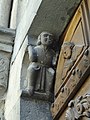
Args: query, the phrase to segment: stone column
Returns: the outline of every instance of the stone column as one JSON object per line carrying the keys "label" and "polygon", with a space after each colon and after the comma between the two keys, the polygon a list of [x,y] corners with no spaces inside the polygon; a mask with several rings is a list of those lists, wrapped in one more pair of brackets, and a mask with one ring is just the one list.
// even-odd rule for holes
{"label": "stone column", "polygon": [[0,26],[7,27],[8,27],[10,14],[11,2],[13,0],[0,0]]}
{"label": "stone column", "polygon": [[12,11],[11,14],[10,27],[10,28],[15,29],[16,29],[19,23],[23,16],[26,9],[28,5],[28,0],[14,0],[13,3]]}
{"label": "stone column", "polygon": [[18,6],[17,19],[17,25],[18,25],[23,16],[28,5],[30,1],[31,0],[18,0]]}
{"label": "stone column", "polygon": [[13,4],[12,9],[10,22],[10,28],[15,29],[16,29],[17,16],[18,3],[18,0],[13,0]]}

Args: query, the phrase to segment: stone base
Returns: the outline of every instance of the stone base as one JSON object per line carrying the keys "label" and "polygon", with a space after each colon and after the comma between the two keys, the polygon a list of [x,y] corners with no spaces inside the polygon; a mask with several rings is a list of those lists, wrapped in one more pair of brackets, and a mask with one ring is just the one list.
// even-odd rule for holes
{"label": "stone base", "polygon": [[21,97],[24,98],[26,98],[31,99],[29,98],[40,100],[51,102],[55,101],[54,100],[53,98],[54,98],[53,94],[51,93],[48,94],[34,91],[34,93],[35,94],[31,95],[27,92],[29,91],[23,90],[22,91]]}
{"label": "stone base", "polygon": [[52,117],[50,111],[50,103],[46,101],[32,99],[30,98],[25,99],[27,98],[21,98],[20,103],[20,120],[52,120]]}

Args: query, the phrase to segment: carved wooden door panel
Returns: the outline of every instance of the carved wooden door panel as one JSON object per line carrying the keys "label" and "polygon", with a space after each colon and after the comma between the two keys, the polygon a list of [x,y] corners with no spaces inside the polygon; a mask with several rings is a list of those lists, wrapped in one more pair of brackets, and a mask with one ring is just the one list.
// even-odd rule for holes
{"label": "carved wooden door panel", "polygon": [[[62,45],[61,50],[59,57],[57,68],[55,86],[55,99],[54,103],[51,108],[53,116],[53,119],[56,120],[60,119],[60,115],[62,114],[70,100],[73,98],[80,88],[82,86],[89,75],[90,73],[90,32],[90,0],[84,1],[82,1],[82,2],[75,14],[72,20],[69,25],[65,35],[64,40]],[[71,118],[70,120],[72,120]],[[74,118],[73,120],[75,120]],[[78,120],[77,118],[76,120]]]}

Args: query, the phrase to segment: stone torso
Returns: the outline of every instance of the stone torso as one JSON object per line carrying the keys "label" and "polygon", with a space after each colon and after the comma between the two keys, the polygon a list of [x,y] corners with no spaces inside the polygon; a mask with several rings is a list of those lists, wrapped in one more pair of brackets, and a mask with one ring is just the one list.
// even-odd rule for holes
{"label": "stone torso", "polygon": [[50,49],[46,49],[42,46],[41,45],[34,48],[36,52],[37,56],[37,63],[41,64],[48,67],[52,66],[52,63],[54,51]]}

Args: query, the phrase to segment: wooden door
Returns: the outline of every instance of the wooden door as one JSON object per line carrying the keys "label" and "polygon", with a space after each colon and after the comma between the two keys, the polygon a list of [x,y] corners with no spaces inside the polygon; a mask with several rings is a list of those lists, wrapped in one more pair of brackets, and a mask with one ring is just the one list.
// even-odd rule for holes
{"label": "wooden door", "polygon": [[67,106],[71,99],[73,99],[76,94],[80,89],[87,79],[90,73],[90,0],[83,0],[76,12],[67,29],[65,33],[64,39],[60,53],[58,62],[56,74],[55,89],[55,100],[53,104],[52,105],[52,109],[51,107],[53,118],[55,120],[62,120],[60,117],[67,107]]}

